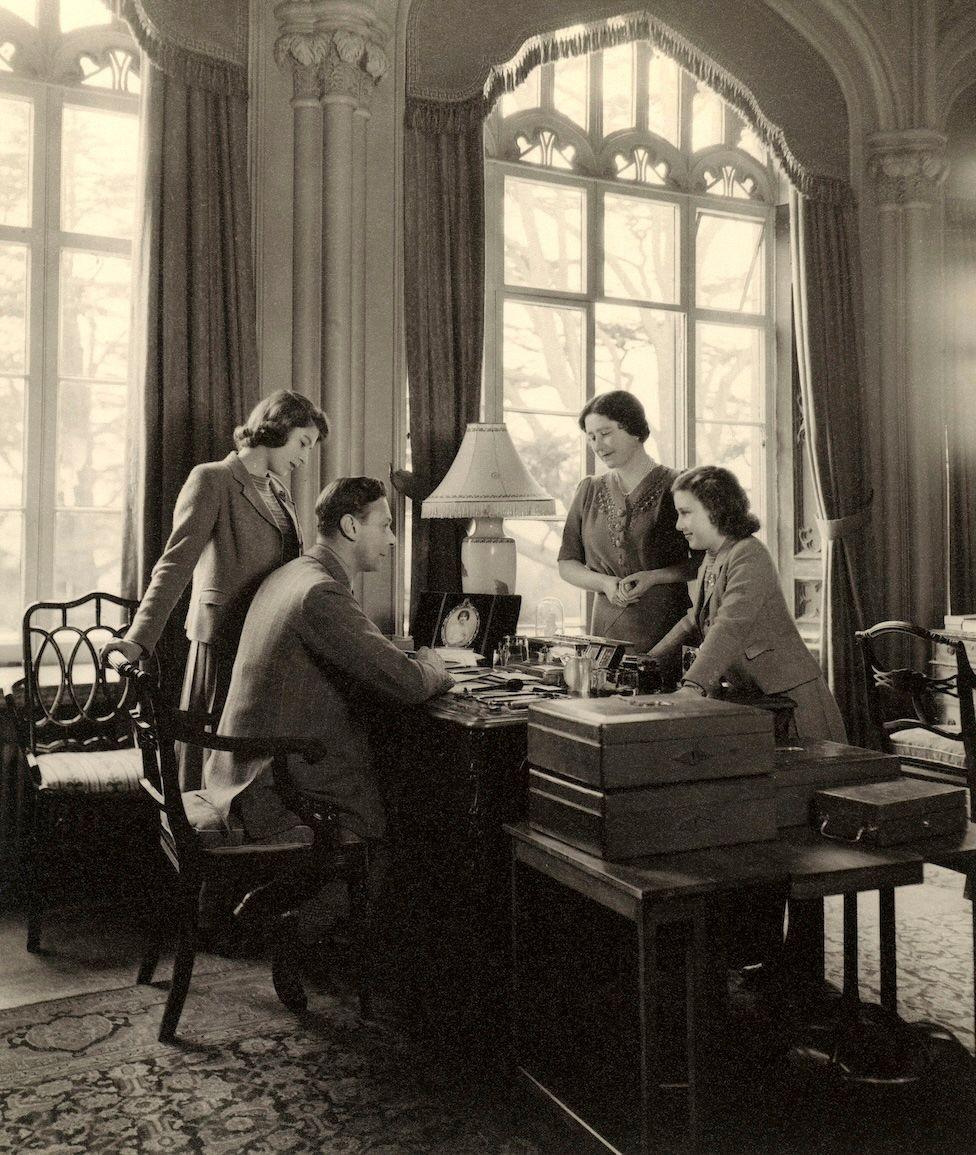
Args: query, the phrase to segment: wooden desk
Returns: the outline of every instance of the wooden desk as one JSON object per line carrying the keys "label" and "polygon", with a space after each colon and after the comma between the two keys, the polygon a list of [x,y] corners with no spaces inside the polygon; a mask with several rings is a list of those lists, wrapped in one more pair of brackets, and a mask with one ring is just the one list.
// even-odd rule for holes
{"label": "wooden desk", "polygon": [[[526,1066],[527,1041],[515,1031],[515,1064],[524,1081],[548,1098],[606,1151],[654,1151],[657,1124],[665,1112],[665,1098],[659,1081],[657,1014],[660,975],[657,963],[657,927],[666,923],[684,923],[689,931],[684,988],[687,1027],[685,1049],[687,1066],[688,1138],[692,1150],[707,1150],[709,1074],[716,1046],[715,1026],[709,1012],[718,987],[715,928],[727,902],[752,885],[780,885],[797,899],[820,901],[827,895],[919,883],[923,879],[922,856],[899,848],[888,851],[868,851],[824,841],[807,829],[789,831],[776,841],[657,856],[621,865],[604,862],[519,824],[506,827],[512,838],[515,984],[513,1018],[516,1024],[541,1012],[520,1002],[527,959],[540,953],[532,940],[544,932],[554,909],[524,910],[528,890],[525,871],[543,876],[598,906],[616,912],[635,926],[637,942],[636,1011],[639,1024],[639,1101],[632,1113],[638,1120],[639,1134],[605,1136],[548,1085],[538,1056]],[[556,971],[550,979],[557,988],[562,976]]]}

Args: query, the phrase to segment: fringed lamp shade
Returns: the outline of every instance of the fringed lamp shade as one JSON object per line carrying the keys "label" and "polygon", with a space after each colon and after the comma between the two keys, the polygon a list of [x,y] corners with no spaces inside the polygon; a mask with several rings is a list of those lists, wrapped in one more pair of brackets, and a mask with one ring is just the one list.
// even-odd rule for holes
{"label": "fringed lamp shade", "polygon": [[422,504],[422,517],[470,518],[472,523],[462,547],[462,585],[464,593],[515,593],[516,553],[514,540],[504,535],[502,519],[507,516],[526,517],[554,515],[554,501],[531,476],[519,456],[504,424],[472,423],[468,427],[453,464],[440,484]]}

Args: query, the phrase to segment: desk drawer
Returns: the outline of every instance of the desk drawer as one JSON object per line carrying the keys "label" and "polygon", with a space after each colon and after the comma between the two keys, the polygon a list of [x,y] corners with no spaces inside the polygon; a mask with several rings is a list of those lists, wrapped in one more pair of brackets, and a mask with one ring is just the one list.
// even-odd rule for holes
{"label": "desk drawer", "polygon": [[532,827],[597,856],[614,862],[662,853],[774,839],[777,835],[775,789],[771,775],[603,791],[530,767],[529,778],[528,822]]}

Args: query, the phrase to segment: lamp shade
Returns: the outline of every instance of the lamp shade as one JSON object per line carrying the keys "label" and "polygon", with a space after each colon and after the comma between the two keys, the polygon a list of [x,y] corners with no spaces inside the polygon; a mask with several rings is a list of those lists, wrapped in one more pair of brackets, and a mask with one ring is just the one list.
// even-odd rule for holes
{"label": "lamp shade", "polygon": [[430,496],[422,504],[422,518],[491,518],[545,516],[555,514],[555,502],[531,476],[519,456],[504,424],[470,423],[467,427],[462,443],[447,474]]}

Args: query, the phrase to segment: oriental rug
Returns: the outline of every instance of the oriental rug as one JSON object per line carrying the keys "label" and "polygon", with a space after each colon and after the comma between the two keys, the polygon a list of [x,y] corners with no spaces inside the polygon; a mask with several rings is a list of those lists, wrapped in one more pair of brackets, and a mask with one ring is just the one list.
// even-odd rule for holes
{"label": "oriental rug", "polygon": [[236,1153],[321,1152],[337,1155],[431,1152],[445,1155],[536,1155],[537,1149],[506,1106],[481,1091],[451,1091],[425,1082],[415,1049],[393,1024],[362,1021],[347,1001],[311,991],[309,1013],[297,1019],[276,1002],[266,964],[234,962],[194,980],[181,1022],[178,1045],[162,1045],[155,1039],[167,991],[157,986],[135,987],[51,1001],[0,1012],[0,1152],[40,1151],[62,1155],[175,1152]]}

